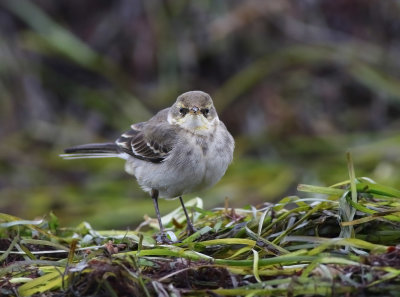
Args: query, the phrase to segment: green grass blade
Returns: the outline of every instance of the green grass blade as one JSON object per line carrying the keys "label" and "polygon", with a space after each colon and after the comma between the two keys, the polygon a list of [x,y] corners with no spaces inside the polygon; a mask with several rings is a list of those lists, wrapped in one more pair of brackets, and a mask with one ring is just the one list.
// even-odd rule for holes
{"label": "green grass blade", "polygon": [[305,192],[319,194],[323,194],[335,196],[342,196],[345,191],[345,190],[328,187],[314,186],[313,185],[299,184],[297,188],[297,190],[301,192]]}
{"label": "green grass blade", "polygon": [[22,285],[18,289],[18,293],[22,296],[31,296],[35,294],[44,292],[49,291],[56,288],[60,288],[62,284],[62,274],[65,270],[62,268],[54,268],[54,271],[46,274],[33,280]]}

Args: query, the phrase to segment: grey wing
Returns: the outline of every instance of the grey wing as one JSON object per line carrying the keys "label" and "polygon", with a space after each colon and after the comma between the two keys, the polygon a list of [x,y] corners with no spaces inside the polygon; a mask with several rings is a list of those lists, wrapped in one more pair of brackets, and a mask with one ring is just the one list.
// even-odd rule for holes
{"label": "grey wing", "polygon": [[144,122],[132,125],[130,130],[121,135],[115,142],[122,151],[136,158],[154,163],[160,163],[165,159],[173,148],[173,145],[175,141],[176,134],[174,130],[166,120],[164,120],[159,114],[147,122]]}

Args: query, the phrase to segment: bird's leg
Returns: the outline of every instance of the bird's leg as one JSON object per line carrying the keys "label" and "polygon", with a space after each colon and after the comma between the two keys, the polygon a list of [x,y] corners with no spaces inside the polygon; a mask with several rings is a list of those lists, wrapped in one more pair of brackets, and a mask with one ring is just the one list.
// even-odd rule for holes
{"label": "bird's leg", "polygon": [[197,231],[193,225],[190,219],[187,211],[182,198],[183,197],[179,196],[179,199],[183,209],[185,215],[187,220],[187,230],[189,234],[190,235],[196,232]]}
{"label": "bird's leg", "polygon": [[171,239],[170,241],[165,233],[164,228],[162,223],[159,209],[158,205],[158,201],[159,191],[155,189],[152,189],[151,194],[152,199],[154,204],[155,210],[159,224],[160,230],[160,234],[158,235],[156,240],[159,242],[164,243],[171,243]]}

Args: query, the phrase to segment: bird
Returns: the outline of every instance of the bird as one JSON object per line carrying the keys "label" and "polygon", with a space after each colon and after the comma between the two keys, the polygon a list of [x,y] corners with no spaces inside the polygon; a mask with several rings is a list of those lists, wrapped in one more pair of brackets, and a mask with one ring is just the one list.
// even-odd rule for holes
{"label": "bird", "polygon": [[151,196],[159,224],[160,234],[157,241],[164,242],[170,242],[166,234],[161,219],[158,203],[158,198],[173,199],[178,198],[185,213],[188,233],[193,234],[196,230],[190,219],[182,198],[183,195],[199,191],[213,186],[223,177],[228,167],[232,161],[235,144],[234,139],[227,129],[225,125],[219,118],[211,96],[203,91],[190,91],[179,95],[173,105],[160,111],[147,121],[132,124],[129,130],[124,133],[113,142],[84,144],[66,148],[61,156],[66,159],[117,157],[126,160],[125,171],[135,177],[140,187]]}

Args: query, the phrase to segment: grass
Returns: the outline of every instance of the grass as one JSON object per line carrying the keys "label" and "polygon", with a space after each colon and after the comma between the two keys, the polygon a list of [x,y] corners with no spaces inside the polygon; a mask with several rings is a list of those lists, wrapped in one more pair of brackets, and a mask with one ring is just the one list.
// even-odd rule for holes
{"label": "grass", "polygon": [[377,183],[367,178],[356,178],[351,159],[348,154],[349,179],[329,187],[299,185],[297,190],[310,194],[302,198],[295,196],[286,197],[274,204],[269,203],[233,209],[227,203],[224,208],[209,210],[202,209],[202,199],[196,198],[187,203],[199,231],[188,237],[185,231],[184,214],[180,208],[163,217],[169,236],[178,242],[170,245],[158,245],[153,238],[158,229],[156,219],[148,218],[135,230],[94,230],[86,221],[74,228],[59,227],[57,218],[51,213],[43,220],[28,221],[6,214],[0,214],[0,295],[13,296],[251,296],[295,296],[299,295],[354,296],[399,296],[400,280],[400,249],[396,246],[400,240],[400,191]]}

